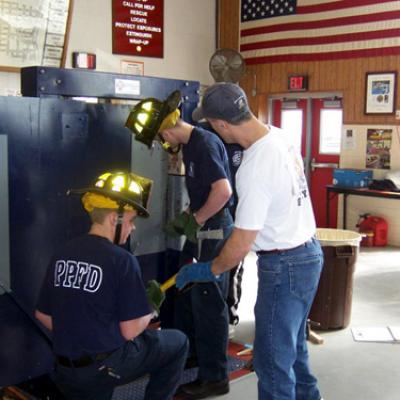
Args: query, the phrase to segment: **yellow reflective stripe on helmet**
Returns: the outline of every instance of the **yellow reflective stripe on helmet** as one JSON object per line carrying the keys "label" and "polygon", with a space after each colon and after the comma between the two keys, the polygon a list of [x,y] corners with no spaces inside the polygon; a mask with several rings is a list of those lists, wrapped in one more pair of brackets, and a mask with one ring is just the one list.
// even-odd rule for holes
{"label": "yellow reflective stripe on helmet", "polygon": [[135,122],[134,127],[138,133],[141,133],[143,130],[143,126],[137,123],[136,124]]}
{"label": "yellow reflective stripe on helmet", "polygon": [[152,110],[154,101],[144,101],[143,103],[142,101],[141,108],[142,108],[147,111],[151,111]]}
{"label": "yellow reflective stripe on helmet", "polygon": [[162,122],[159,129],[157,130],[160,132],[164,131],[162,130],[173,128],[176,124],[180,116],[180,112],[179,109],[176,109],[165,117]]}
{"label": "yellow reflective stripe on helmet", "polygon": [[135,181],[131,181],[128,190],[131,192],[138,193],[136,194],[141,194],[143,190],[141,186],[136,182]]}
{"label": "yellow reflective stripe on helmet", "polygon": [[100,178],[97,179],[105,181],[106,180],[107,180],[110,175],[111,177],[111,173],[109,172],[107,172],[105,173],[98,177]]}
{"label": "yellow reflective stripe on helmet", "polygon": [[112,191],[121,192],[121,190],[125,188],[126,185],[125,180],[125,176],[121,175],[118,175],[113,178],[111,183],[112,183],[111,189]]}
{"label": "yellow reflective stripe on helmet", "polygon": [[[82,197],[82,203],[86,211],[91,212],[95,208],[99,208],[116,209],[120,208],[117,202],[97,193],[87,192]],[[133,207],[129,205],[125,205],[124,208],[125,211],[129,211],[133,210]]]}
{"label": "yellow reflective stripe on helmet", "polygon": [[142,112],[137,114],[137,121],[143,126],[147,124],[149,120],[150,116],[148,113],[147,113]]}

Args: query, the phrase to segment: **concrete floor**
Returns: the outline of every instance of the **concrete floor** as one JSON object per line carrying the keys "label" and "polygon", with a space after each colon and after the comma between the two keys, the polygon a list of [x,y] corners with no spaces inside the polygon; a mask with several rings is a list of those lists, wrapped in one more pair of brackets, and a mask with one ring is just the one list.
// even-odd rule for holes
{"label": "concrete floor", "polygon": [[[350,327],[393,326],[400,326],[400,248],[386,248],[361,248],[356,265],[354,279],[351,321],[348,328],[334,331],[318,332],[324,338],[324,344],[320,345],[309,344],[312,369],[319,381],[320,389],[325,400],[400,400],[400,343],[354,342]],[[252,343],[254,336],[254,325],[253,308],[256,294],[257,280],[255,261],[255,255],[251,254],[246,258],[242,301],[239,308],[240,322],[235,330],[234,339],[246,343]],[[257,399],[257,377],[251,374],[231,383],[231,391],[228,395],[217,397],[221,400],[246,399],[250,400]]]}

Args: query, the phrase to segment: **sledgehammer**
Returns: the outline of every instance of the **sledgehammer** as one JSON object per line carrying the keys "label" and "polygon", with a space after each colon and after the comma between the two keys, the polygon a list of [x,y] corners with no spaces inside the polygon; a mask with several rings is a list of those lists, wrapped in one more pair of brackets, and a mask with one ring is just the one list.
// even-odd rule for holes
{"label": "sledgehammer", "polygon": [[160,290],[165,293],[168,289],[174,285],[175,285],[176,281],[176,278],[177,274],[175,274],[166,281],[160,286]]}

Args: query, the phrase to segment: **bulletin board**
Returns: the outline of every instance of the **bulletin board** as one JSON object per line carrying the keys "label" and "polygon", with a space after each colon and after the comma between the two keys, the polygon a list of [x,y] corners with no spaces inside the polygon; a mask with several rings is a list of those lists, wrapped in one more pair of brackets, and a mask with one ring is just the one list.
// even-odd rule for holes
{"label": "bulletin board", "polygon": [[69,34],[70,18],[72,14],[73,0],[0,0],[0,70],[17,72],[24,66],[40,66],[61,67],[65,65],[65,52]]}

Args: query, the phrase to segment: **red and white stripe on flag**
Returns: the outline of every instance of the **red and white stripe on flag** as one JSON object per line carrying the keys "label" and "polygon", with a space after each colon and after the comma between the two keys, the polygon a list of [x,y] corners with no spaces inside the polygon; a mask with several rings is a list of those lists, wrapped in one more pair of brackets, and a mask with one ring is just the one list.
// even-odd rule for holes
{"label": "red and white stripe on flag", "polygon": [[255,64],[290,61],[309,61],[342,59],[400,54],[400,0],[296,0],[241,0],[240,47],[240,51],[247,64]]}

